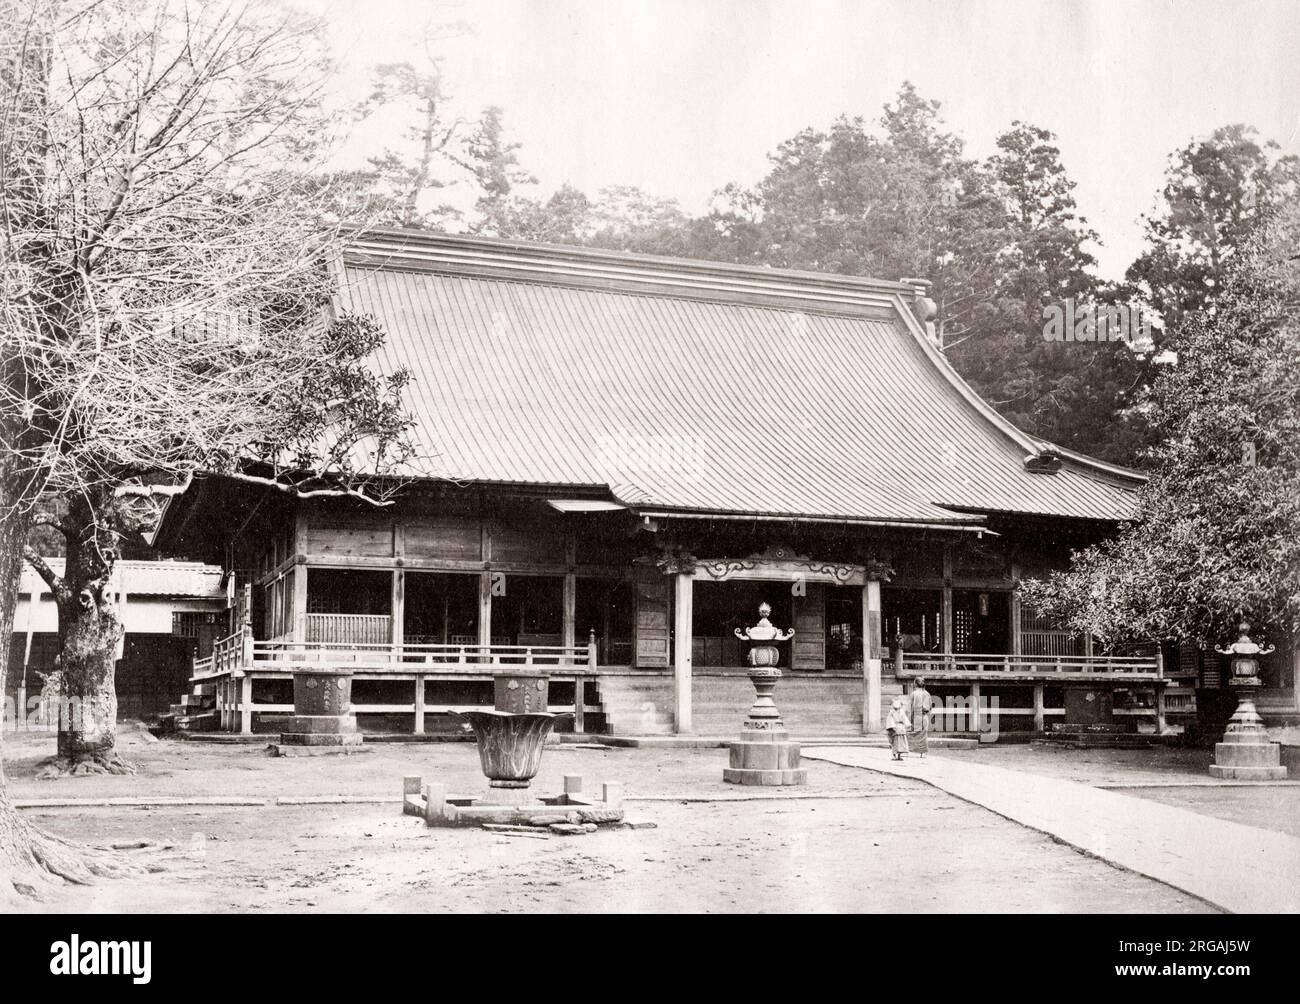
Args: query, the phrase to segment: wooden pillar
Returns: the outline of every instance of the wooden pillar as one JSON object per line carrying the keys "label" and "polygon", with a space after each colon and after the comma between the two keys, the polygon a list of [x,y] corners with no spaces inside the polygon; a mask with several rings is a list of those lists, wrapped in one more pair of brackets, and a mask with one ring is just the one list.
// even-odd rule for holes
{"label": "wooden pillar", "polygon": [[1041,733],[1045,732],[1045,686],[1041,683],[1033,685],[1033,725],[1035,732]]}
{"label": "wooden pillar", "polygon": [[562,645],[570,650],[576,645],[576,574],[568,572],[563,577]]}
{"label": "wooden pillar", "polygon": [[252,733],[252,677],[244,674],[239,681],[239,703],[240,732],[246,735]]}
{"label": "wooden pillar", "polygon": [[404,643],[404,613],[405,571],[403,567],[398,566],[393,569],[391,581],[390,616],[390,641],[394,648],[394,654]]}
{"label": "wooden pillar", "polygon": [[1011,654],[1017,656],[1023,655],[1022,638],[1022,614],[1021,603],[1018,592],[1019,576],[1019,566],[1013,563],[1011,572],[1012,586],[1009,605],[1010,609],[1010,622]]}
{"label": "wooden pillar", "polygon": [[980,701],[981,695],[981,684],[977,681],[970,684],[970,705],[971,711],[970,726],[970,730],[974,732],[979,733],[981,726]]}
{"label": "wooden pillar", "polygon": [[394,653],[404,644],[404,606],[405,592],[404,547],[404,528],[400,522],[395,522],[392,531],[392,546],[394,561],[391,585],[390,614],[390,642],[394,647]]}
{"label": "wooden pillar", "polygon": [[481,646],[491,646],[492,587],[492,574],[490,565],[492,553],[492,543],[490,529],[485,521],[480,527],[481,539],[481,557],[485,564],[485,568],[480,574],[478,639]]}
{"label": "wooden pillar", "polygon": [[863,699],[863,730],[865,734],[879,733],[882,729],[881,714],[882,676],[882,646],[881,585],[879,580],[871,579],[864,584],[862,598],[863,624],[863,658],[864,676]]}
{"label": "wooden pillar", "polygon": [[305,562],[305,557],[300,557],[290,571],[292,603],[292,622],[290,640],[294,642],[306,642],[307,628],[308,567]]}
{"label": "wooden pillar", "polygon": [[294,533],[294,563],[290,573],[292,581],[292,626],[287,626],[290,633],[290,640],[294,642],[305,642],[307,631],[307,598],[308,594],[307,537],[308,529],[305,517],[299,513],[295,518]]}
{"label": "wooden pillar", "polygon": [[1163,735],[1166,731],[1167,726],[1166,715],[1166,699],[1165,692],[1167,688],[1159,684],[1156,688],[1156,735]]}
{"label": "wooden pillar", "polygon": [[425,734],[425,676],[416,674],[414,684],[414,735],[421,735]]}
{"label": "wooden pillar", "polygon": [[942,642],[942,652],[946,655],[953,655],[953,592],[952,588],[953,562],[951,545],[944,543],[943,548],[943,577],[941,618]]}
{"label": "wooden pillar", "polygon": [[678,572],[675,577],[673,646],[674,658],[674,729],[678,734],[690,733],[692,729],[692,673],[693,611],[693,580],[691,572]]}
{"label": "wooden pillar", "polygon": [[482,646],[488,646],[491,642],[492,590],[492,572],[488,570],[480,571],[479,593],[478,643]]}

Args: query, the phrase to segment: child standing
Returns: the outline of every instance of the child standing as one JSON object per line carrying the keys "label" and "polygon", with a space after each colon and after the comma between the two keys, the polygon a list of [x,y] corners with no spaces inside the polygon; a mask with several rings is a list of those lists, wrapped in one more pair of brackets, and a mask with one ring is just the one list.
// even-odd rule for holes
{"label": "child standing", "polygon": [[885,725],[886,730],[889,736],[892,759],[901,761],[904,753],[910,752],[908,740],[908,735],[911,725],[902,698],[896,698],[892,703]]}

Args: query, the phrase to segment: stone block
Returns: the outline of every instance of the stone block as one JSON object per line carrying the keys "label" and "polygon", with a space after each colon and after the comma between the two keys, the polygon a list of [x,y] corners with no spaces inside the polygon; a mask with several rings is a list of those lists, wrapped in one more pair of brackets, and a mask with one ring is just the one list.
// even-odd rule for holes
{"label": "stone block", "polygon": [[732,768],[758,770],[787,770],[798,769],[800,762],[800,746],[796,743],[747,742],[743,741],[729,743],[729,763]]}
{"label": "stone block", "polygon": [[1222,766],[1218,764],[1212,764],[1209,768],[1210,775],[1215,778],[1229,780],[1284,780],[1287,775],[1287,768],[1283,766]]}
{"label": "stone block", "polygon": [[424,812],[426,824],[431,826],[437,823],[451,821],[456,811],[455,806],[449,806],[446,800],[447,790],[445,785],[437,784],[423,785],[422,793],[424,804]]}
{"label": "stone block", "polygon": [[566,795],[575,795],[582,793],[583,783],[582,775],[564,775],[563,780],[563,793]]}
{"label": "stone block", "polygon": [[353,733],[357,731],[356,716],[350,713],[342,715],[293,715],[286,721],[282,732],[293,734],[332,734]]}
{"label": "stone block", "polygon": [[1280,765],[1280,745],[1275,743],[1246,743],[1220,742],[1215,745],[1215,765],[1222,767],[1276,767]]}
{"label": "stone block", "polygon": [[1113,724],[1113,695],[1109,687],[1099,686],[1067,686],[1064,691],[1064,721],[1072,725]]}
{"label": "stone block", "polygon": [[403,777],[403,795],[417,795],[421,793],[422,787],[422,780],[421,776],[409,775]]}
{"label": "stone block", "polygon": [[773,770],[728,767],[723,770],[724,782],[752,786],[788,786],[807,784],[807,770],[802,768],[797,769]]}
{"label": "stone block", "polygon": [[318,747],[341,746],[360,746],[363,741],[362,735],[358,733],[283,733],[280,738],[281,746],[314,746]]}
{"label": "stone block", "polygon": [[315,668],[294,671],[294,712],[299,715],[316,716],[320,715],[335,716],[346,714],[351,709],[351,671],[336,671]]}

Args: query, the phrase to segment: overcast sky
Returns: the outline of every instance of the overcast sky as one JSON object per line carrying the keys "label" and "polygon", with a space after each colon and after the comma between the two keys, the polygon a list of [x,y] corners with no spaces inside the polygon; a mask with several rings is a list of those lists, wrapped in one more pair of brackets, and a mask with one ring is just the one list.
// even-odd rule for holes
{"label": "overcast sky", "polygon": [[[521,160],[540,180],[543,195],[566,181],[590,193],[607,184],[629,183],[677,200],[691,213],[704,210],[712,192],[730,180],[750,184],[763,176],[768,152],[803,126],[827,124],[842,112],[874,120],[904,79],[943,104],[945,118],[976,157],[991,153],[995,136],[1017,118],[1054,130],[1082,212],[1102,237],[1101,272],[1118,278],[1141,245],[1138,217],[1152,205],[1170,152],[1222,124],[1248,122],[1290,154],[1300,151],[1300,0],[762,0],[299,0],[328,17],[344,67],[339,93],[363,96],[372,63],[422,58],[421,26],[429,21],[467,20],[475,31],[438,46],[458,108],[471,117],[489,103],[502,106],[508,131],[523,144]],[[353,155],[383,138],[359,130]]]}

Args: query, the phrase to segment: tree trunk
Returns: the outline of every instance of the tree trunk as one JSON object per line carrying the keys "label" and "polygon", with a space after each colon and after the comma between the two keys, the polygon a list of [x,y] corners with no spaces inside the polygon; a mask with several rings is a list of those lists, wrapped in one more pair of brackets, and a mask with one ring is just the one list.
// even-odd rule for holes
{"label": "tree trunk", "polygon": [[123,630],[111,584],[120,544],[120,523],[111,491],[78,495],[70,500],[65,524],[70,532],[64,577],[65,591],[59,602],[59,670],[61,681],[57,758],[46,774],[130,773],[134,770],[120,758],[115,748],[117,705],[115,690],[115,665]]}
{"label": "tree trunk", "polygon": [[[9,799],[3,766],[3,731],[0,727],[0,912],[21,909],[24,903],[41,896],[52,885],[87,884],[97,877],[137,875],[140,869],[115,852],[83,846],[41,832],[24,819]],[[23,560],[23,549],[31,523],[21,500],[10,489],[13,480],[0,476],[0,640],[0,693],[3,693],[8,669],[11,637]]]}

